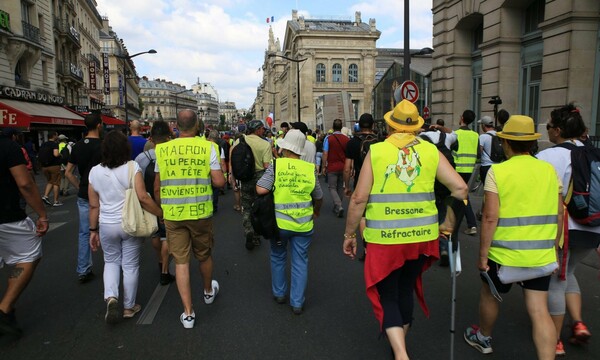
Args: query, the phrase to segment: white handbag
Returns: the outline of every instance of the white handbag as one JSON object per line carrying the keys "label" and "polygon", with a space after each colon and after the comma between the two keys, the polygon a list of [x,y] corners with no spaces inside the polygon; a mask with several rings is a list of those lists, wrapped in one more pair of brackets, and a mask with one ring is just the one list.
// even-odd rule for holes
{"label": "white handbag", "polygon": [[125,192],[125,200],[122,212],[122,220],[121,224],[123,231],[129,235],[136,237],[148,237],[155,233],[158,229],[157,217],[142,208],[136,193],[134,180],[135,174],[132,160],[128,162],[129,186]]}

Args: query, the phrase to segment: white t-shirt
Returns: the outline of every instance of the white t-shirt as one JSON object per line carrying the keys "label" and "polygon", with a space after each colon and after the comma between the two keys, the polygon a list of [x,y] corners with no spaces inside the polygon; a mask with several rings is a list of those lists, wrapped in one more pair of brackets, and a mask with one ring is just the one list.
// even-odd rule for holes
{"label": "white t-shirt", "polygon": [[[438,130],[434,131],[426,131],[419,134],[420,135],[424,135],[428,137],[434,144],[438,144],[440,137],[440,132],[441,131]],[[451,149],[452,144],[454,144],[457,140],[457,134],[453,131],[450,133],[446,133],[445,144],[448,149]]]}
{"label": "white t-shirt", "polygon": [[[99,224],[120,224],[122,217],[122,211],[125,199],[125,191],[129,186],[129,182],[128,163],[113,169],[110,169],[99,164],[95,166],[90,170],[89,177],[89,184],[93,186],[94,190],[98,193],[100,201]],[[137,162],[133,161],[135,172],[140,172],[141,168]]]}
{"label": "white t-shirt", "polygon": [[[540,152],[535,156],[539,159],[550,163],[554,168],[562,182],[564,184],[562,193],[564,198],[567,193],[572,173],[571,158],[570,150],[560,147],[551,147]],[[569,230],[577,230],[593,232],[600,234],[600,227],[591,227],[578,224],[569,217]],[[583,146],[583,143],[575,139],[576,146]]]}
{"label": "white t-shirt", "polygon": [[486,134],[496,135],[496,130],[490,130],[483,134],[479,135],[479,145],[484,149],[481,153],[481,166],[490,166],[495,163],[491,161],[490,156],[491,152],[492,136]]}

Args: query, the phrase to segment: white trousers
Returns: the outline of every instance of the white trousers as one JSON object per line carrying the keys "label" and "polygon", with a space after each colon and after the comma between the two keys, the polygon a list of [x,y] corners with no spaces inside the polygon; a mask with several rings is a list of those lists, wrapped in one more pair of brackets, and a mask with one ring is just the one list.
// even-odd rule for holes
{"label": "white trousers", "polygon": [[123,305],[125,309],[129,309],[133,308],[136,302],[136,296],[138,284],[139,274],[140,255],[143,239],[130,236],[123,231],[120,224],[100,224],[100,239],[105,263],[103,276],[104,284],[104,299],[111,297],[119,298],[119,289],[121,273],[121,268],[123,272]]}

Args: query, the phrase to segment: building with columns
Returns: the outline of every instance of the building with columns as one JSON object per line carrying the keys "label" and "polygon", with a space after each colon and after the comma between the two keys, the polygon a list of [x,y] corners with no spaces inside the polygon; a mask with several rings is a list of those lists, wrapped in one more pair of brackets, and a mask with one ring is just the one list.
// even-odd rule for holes
{"label": "building with columns", "polygon": [[375,19],[370,19],[368,24],[362,21],[360,12],[356,12],[354,19],[306,19],[293,9],[291,19],[287,23],[283,47],[270,29],[267,49],[262,67],[263,79],[259,87],[252,111],[256,117],[273,112],[276,124],[282,121],[294,122],[300,119],[311,128],[315,128],[317,114],[321,112],[318,100],[322,95],[337,94],[344,90],[351,96],[351,102],[354,112],[350,119],[343,119],[349,123],[354,121],[364,112],[370,112],[372,108],[371,92],[374,85],[375,74],[376,42],[380,36],[380,31],[376,27]]}
{"label": "building with columns", "polygon": [[[432,115],[456,126],[461,113],[466,109],[473,109],[478,116],[493,115],[493,106],[489,102],[493,96],[499,96],[503,102],[500,106],[512,114],[524,114],[532,117],[539,126],[546,123],[552,109],[573,101],[581,108],[582,117],[589,126],[591,134],[600,134],[600,2],[596,0],[555,1],[549,0],[433,0],[433,44],[435,51],[433,55],[432,90]],[[546,130],[538,126],[538,131],[545,135]]]}
{"label": "building with columns", "polygon": [[177,111],[185,109],[197,109],[197,101],[195,96],[190,89],[186,89],[185,86],[162,79],[149,80],[147,76],[143,76],[139,82],[140,94],[140,98],[144,105],[140,120],[151,122],[158,120],[162,120],[175,122],[177,117]]}

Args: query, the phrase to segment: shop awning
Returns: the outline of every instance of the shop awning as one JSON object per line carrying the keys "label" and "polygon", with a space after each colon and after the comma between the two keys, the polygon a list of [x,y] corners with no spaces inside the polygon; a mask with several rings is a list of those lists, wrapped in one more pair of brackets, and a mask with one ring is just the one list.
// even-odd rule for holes
{"label": "shop awning", "polygon": [[125,121],[120,119],[104,115],[101,115],[103,123],[107,125],[113,125],[115,126],[120,125],[125,126]]}
{"label": "shop awning", "polygon": [[83,117],[61,106],[46,104],[6,99],[0,99],[0,127],[11,127],[24,128],[28,129],[37,124],[64,126],[84,126]]}

